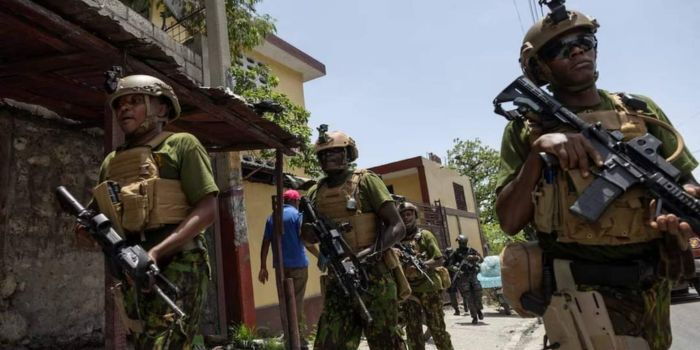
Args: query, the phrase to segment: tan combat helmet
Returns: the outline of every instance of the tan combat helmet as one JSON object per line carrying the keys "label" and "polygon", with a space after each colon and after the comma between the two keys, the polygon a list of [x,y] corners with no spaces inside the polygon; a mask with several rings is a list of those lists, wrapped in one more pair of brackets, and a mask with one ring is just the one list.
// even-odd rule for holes
{"label": "tan combat helmet", "polygon": [[559,21],[555,21],[553,17],[553,12],[548,14],[532,26],[525,35],[521,48],[519,61],[524,75],[535,83],[541,86],[547,83],[538,73],[538,69],[546,67],[539,59],[536,55],[543,46],[556,37],[566,32],[576,28],[588,29],[591,33],[595,33],[599,25],[597,20],[580,12],[571,10],[573,11],[566,11],[566,17]]}
{"label": "tan combat helmet", "polygon": [[[171,86],[159,79],[148,75],[131,75],[119,79],[117,85],[116,89],[108,98],[107,103],[115,116],[116,114],[113,104],[116,99],[122,96],[132,94],[145,94],[146,96],[165,97],[170,103],[171,107],[167,122],[171,122],[175,120],[180,116],[181,108],[178,100]],[[150,115],[149,104],[148,98],[146,102],[147,110],[147,115]]]}
{"label": "tan combat helmet", "polygon": [[324,150],[334,148],[338,148],[342,147],[347,149],[347,161],[351,162],[357,159],[359,155],[359,152],[353,139],[346,134],[340,131],[327,131],[327,125],[324,124],[319,127],[319,137],[314,146],[314,151],[318,156],[318,153]]}

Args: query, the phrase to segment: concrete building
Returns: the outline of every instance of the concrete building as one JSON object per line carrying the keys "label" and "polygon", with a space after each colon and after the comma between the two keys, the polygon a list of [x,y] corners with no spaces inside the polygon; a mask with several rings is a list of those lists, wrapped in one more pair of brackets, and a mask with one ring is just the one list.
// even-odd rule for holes
{"label": "concrete building", "polygon": [[439,243],[443,249],[448,246],[457,247],[455,240],[458,235],[463,234],[469,238],[470,245],[483,254],[485,241],[479,224],[477,207],[469,178],[461,175],[454,170],[441,165],[438,158],[434,156],[429,159],[420,156],[368,168],[372,171],[380,175],[392,194],[404,196],[407,200],[416,204],[421,208],[419,224],[434,232]]}

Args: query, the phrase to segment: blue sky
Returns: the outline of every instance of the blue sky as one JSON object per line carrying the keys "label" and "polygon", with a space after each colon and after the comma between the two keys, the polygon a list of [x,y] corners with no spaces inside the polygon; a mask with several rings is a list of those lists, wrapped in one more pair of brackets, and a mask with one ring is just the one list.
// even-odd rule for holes
{"label": "blue sky", "polygon": [[[359,166],[367,167],[434,152],[444,159],[455,138],[469,139],[478,138],[498,150],[505,121],[493,113],[491,100],[510,82],[521,74],[517,61],[519,49],[524,32],[533,24],[527,0],[492,0],[488,1],[444,0],[421,1],[409,0],[364,0],[342,1],[316,0],[263,0],[258,10],[277,19],[278,35],[325,64],[328,75],[305,84],[306,107],[312,112],[311,125],[326,123],[332,128],[345,131],[357,141],[360,151]],[[690,150],[700,158],[700,63],[700,1],[686,0],[649,1],[629,0],[568,0],[566,6],[596,17],[600,23],[598,68],[600,72],[599,87],[612,91],[623,91],[651,96],[683,134]],[[519,21],[515,6],[519,9],[522,26]]]}

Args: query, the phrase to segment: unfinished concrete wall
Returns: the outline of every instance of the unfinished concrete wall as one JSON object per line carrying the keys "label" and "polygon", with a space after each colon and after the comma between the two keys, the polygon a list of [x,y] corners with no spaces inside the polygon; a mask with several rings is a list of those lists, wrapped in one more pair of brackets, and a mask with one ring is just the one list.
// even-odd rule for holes
{"label": "unfinished concrete wall", "polygon": [[101,252],[95,249],[77,249],[72,229],[75,220],[62,213],[53,195],[56,186],[65,185],[83,204],[88,200],[90,187],[97,181],[97,170],[102,158],[101,136],[72,128],[57,120],[52,120],[3,104],[0,99],[0,348],[25,345],[31,348],[51,347],[75,348],[103,343],[104,305],[104,264]]}

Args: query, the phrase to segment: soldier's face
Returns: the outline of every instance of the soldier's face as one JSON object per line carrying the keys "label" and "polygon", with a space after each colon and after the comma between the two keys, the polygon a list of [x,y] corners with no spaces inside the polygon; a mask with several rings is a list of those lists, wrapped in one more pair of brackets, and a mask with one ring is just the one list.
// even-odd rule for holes
{"label": "soldier's face", "polygon": [[586,35],[585,31],[575,31],[556,39],[565,44],[560,49],[558,55],[545,61],[552,74],[561,85],[570,86],[584,85],[595,80],[597,51],[595,46],[583,39]]}
{"label": "soldier's face", "polygon": [[407,226],[411,226],[415,223],[416,219],[415,212],[412,210],[405,210],[400,213],[403,223]]}
{"label": "soldier's face", "polygon": [[145,96],[141,94],[131,94],[129,95],[121,96],[115,100],[113,107],[116,113],[117,121],[123,132],[127,135],[131,135],[146,119],[146,111]]}
{"label": "soldier's face", "polygon": [[348,168],[348,164],[346,154],[346,149],[342,147],[335,147],[337,148],[332,148],[321,151],[318,155],[319,160],[322,170],[328,174],[329,173],[346,170]]}

